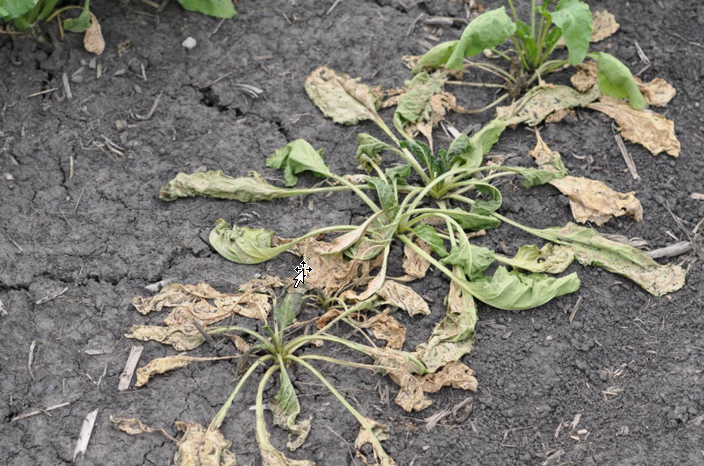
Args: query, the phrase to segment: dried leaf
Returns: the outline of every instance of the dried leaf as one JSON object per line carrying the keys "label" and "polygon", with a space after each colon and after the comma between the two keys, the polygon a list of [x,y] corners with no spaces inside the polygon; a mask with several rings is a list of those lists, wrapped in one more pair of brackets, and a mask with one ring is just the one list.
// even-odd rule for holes
{"label": "dried leaf", "polygon": [[[616,192],[602,182],[582,177],[567,176],[548,182],[569,198],[572,212],[574,219],[580,223],[592,222],[600,226],[612,218],[627,215],[633,216],[635,221],[641,221],[643,217],[643,209],[634,192],[624,193]],[[557,170],[556,165],[562,165],[559,153],[550,150],[536,130],[537,143],[534,150],[529,153],[541,168],[548,170]]]}
{"label": "dried leaf", "polygon": [[316,324],[317,329],[319,330],[325,327],[329,323],[340,315],[342,313],[337,309],[330,309],[317,319]]}
{"label": "dried leaf", "polygon": [[180,355],[175,355],[153,359],[146,365],[136,370],[137,380],[134,386],[140,387],[146,384],[154,375],[163,374],[169,371],[181,368],[186,366],[192,362],[199,361],[214,361],[228,359],[232,359],[239,356],[211,357],[192,357]]}
{"label": "dried leaf", "polygon": [[315,105],[328,117],[337,123],[345,125],[354,125],[361,121],[369,119],[378,119],[377,111],[380,107],[383,94],[380,87],[372,87],[359,83],[359,78],[354,79],[345,74],[324,66],[316,69],[306,78],[305,85],[306,92]]}
{"label": "dried leaf", "polygon": [[602,112],[615,120],[624,138],[632,142],[642,145],[650,151],[654,156],[663,151],[676,158],[680,152],[680,144],[675,134],[674,123],[663,116],[646,110],[634,110],[628,103],[619,101],[604,95],[599,102],[590,104],[589,108]]}
{"label": "dried leaf", "polygon": [[653,106],[664,107],[674,98],[677,92],[675,88],[662,78],[655,78],[649,82],[645,83],[636,77],[634,79],[643,96],[648,104]]}
{"label": "dried leaf", "polygon": [[297,423],[296,419],[300,412],[300,405],[293,386],[285,368],[280,371],[280,388],[271,405],[271,409],[273,417],[273,423],[289,432],[287,446],[290,451],[294,451],[304,443],[310,431],[312,417]]}
{"label": "dried leaf", "polygon": [[174,462],[176,466],[236,466],[236,461],[235,454],[229,450],[231,445],[219,430],[211,431],[196,423],[189,423],[180,421],[176,421],[175,426],[178,431],[185,432],[179,443],[179,450],[174,457]]}
{"label": "dried leaf", "polygon": [[441,369],[435,373],[422,376],[421,380],[423,391],[427,393],[434,393],[446,386],[450,386],[455,389],[475,391],[477,390],[478,383],[473,370],[464,364],[458,361],[449,362]]}
{"label": "dried leaf", "polygon": [[226,336],[231,340],[237,349],[241,353],[245,353],[251,349],[252,345],[244,340],[241,336],[234,334],[227,334]]}
{"label": "dried leaf", "polygon": [[[407,245],[404,246],[403,268],[406,274],[413,279],[421,279],[425,276],[431,264]],[[415,239],[415,244],[426,252],[430,253],[430,248],[424,240]]]}
{"label": "dried leaf", "polygon": [[388,309],[382,313],[368,319],[359,326],[361,327],[371,329],[375,338],[387,341],[387,348],[396,349],[401,349],[406,339],[406,328],[390,315]]}
{"label": "dried leaf", "polygon": [[[396,466],[395,462],[384,450],[380,443],[390,437],[388,426],[378,423],[371,419],[365,417],[365,421],[371,427],[367,428],[362,426],[355,442],[356,456],[361,459],[365,466]],[[373,452],[373,463],[370,463],[367,457],[362,451],[365,444],[370,444]]]}
{"label": "dried leaf", "polygon": [[532,89],[523,97],[510,106],[497,108],[497,118],[504,120],[509,125],[524,123],[530,126],[536,126],[554,112],[575,107],[584,107],[596,100],[601,94],[597,87],[592,88],[588,93],[581,93],[567,86],[559,85],[548,85]]}
{"label": "dried leaf", "polygon": [[571,247],[556,245],[547,242],[542,248],[532,245],[520,246],[518,252],[514,258],[509,258],[497,256],[502,263],[510,265],[516,268],[536,273],[548,273],[555,274],[564,272],[574,259],[574,251]]}
{"label": "dried leaf", "polygon": [[96,55],[100,55],[103,53],[105,46],[105,42],[103,38],[100,25],[97,19],[93,13],[90,13],[91,21],[91,26],[86,30],[84,38],[84,46],[85,50]]}
{"label": "dried leaf", "polygon": [[262,414],[262,418],[258,420],[258,424],[256,438],[259,445],[260,453],[262,457],[262,466],[315,466],[315,463],[307,460],[297,460],[286,457],[283,453],[270,444],[270,436],[263,419],[263,411]]}
{"label": "dried leaf", "polygon": [[592,31],[590,39],[590,43],[598,42],[607,38],[614,34],[620,27],[616,20],[614,15],[605,10],[601,11],[595,11],[592,13],[593,17],[592,24]]}
{"label": "dried leaf", "polygon": [[585,92],[594,87],[598,81],[597,74],[598,76],[598,68],[596,62],[592,61],[584,62],[576,66],[578,70],[570,79],[573,86],[580,92]]}
{"label": "dried leaf", "polygon": [[391,281],[386,281],[376,294],[393,306],[397,307],[406,311],[412,316],[419,314],[427,315],[431,313],[427,302],[410,287]]}
{"label": "dried leaf", "polygon": [[198,347],[206,340],[203,336],[191,322],[175,326],[169,326],[133,325],[129,332],[124,335],[127,338],[136,339],[142,341],[155,341],[172,346],[178,351],[188,351]]}

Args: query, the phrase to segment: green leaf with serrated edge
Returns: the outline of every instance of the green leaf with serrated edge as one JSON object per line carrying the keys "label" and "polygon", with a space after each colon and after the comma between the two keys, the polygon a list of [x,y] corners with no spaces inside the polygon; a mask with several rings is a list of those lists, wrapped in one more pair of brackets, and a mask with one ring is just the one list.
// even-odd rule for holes
{"label": "green leaf with serrated edge", "polygon": [[592,15],[588,5],[580,0],[560,0],[560,1],[551,15],[552,20],[561,30],[569,56],[569,63],[574,66],[582,62],[586,56],[589,46],[592,29]]}
{"label": "green leaf with serrated edge", "polygon": [[280,169],[284,169],[284,177],[285,185],[289,187],[293,186],[297,183],[298,179],[297,175],[303,172],[308,171],[312,172],[315,176],[324,177],[330,174],[328,167],[322,160],[323,150],[315,150],[312,145],[303,139],[298,139],[283,147],[267,158],[266,165],[271,168]]}
{"label": "green leaf with serrated edge", "polygon": [[426,72],[423,72],[416,75],[407,86],[407,92],[403,94],[399,100],[393,119],[394,126],[405,138],[407,135],[405,129],[407,125],[418,123],[422,118],[429,119],[427,113],[432,110],[429,105],[430,99],[434,96],[443,92],[447,76],[441,72],[436,72],[431,75]]}
{"label": "green leaf with serrated edge", "polygon": [[236,13],[233,1],[231,0],[179,0],[179,2],[184,9],[190,11],[204,14],[209,16],[226,19],[232,18]]}
{"label": "green leaf with serrated edge", "polygon": [[515,34],[518,38],[522,46],[528,62],[532,64],[538,51],[535,39],[531,33],[531,26],[520,20],[516,24],[516,29]]}
{"label": "green leaf with serrated edge", "polygon": [[382,162],[381,152],[383,151],[392,149],[391,146],[366,133],[361,133],[357,135],[358,142],[358,146],[356,154],[356,158],[360,164],[360,167],[364,169],[367,173],[371,173],[373,170],[373,166],[367,161],[369,160],[373,161],[377,166]]}
{"label": "green leaf with serrated edge", "polygon": [[556,278],[541,274],[523,274],[515,270],[510,272],[504,267],[498,267],[492,277],[483,277],[467,284],[475,298],[493,307],[506,310],[524,310],[540,306],[557,297],[574,292],[579,288],[580,280],[575,272],[564,277]]}
{"label": "green leaf with serrated edge", "polygon": [[434,253],[441,257],[444,257],[448,255],[443,241],[432,226],[425,224],[418,224],[411,229],[416,235],[416,236],[426,243]]}
{"label": "green leaf with serrated edge", "polygon": [[[416,353],[420,354],[420,358],[430,372],[434,372],[448,363],[458,361],[465,355],[470,353],[474,342],[475,328],[477,320],[477,310],[472,296],[461,288],[453,280],[450,284],[450,289],[446,299],[447,312],[444,318],[435,326],[427,343],[418,346]],[[460,278],[464,278],[463,272],[458,268],[452,269]]]}
{"label": "green leaf with serrated edge", "polygon": [[303,297],[300,293],[290,292],[284,292],[284,294],[277,302],[273,312],[275,321],[276,321],[280,330],[281,332],[290,325],[300,312],[303,302]]}
{"label": "green leaf with serrated edge", "polygon": [[429,146],[419,141],[407,140],[409,141],[401,141],[401,147],[409,149],[412,154],[419,162],[427,167],[430,176],[433,178],[440,174],[440,167],[435,158]]}
{"label": "green leaf with serrated edge", "polygon": [[296,195],[287,190],[272,185],[262,178],[258,172],[250,171],[246,177],[235,178],[225,175],[222,171],[197,172],[192,174],[180,173],[160,189],[159,194],[160,199],[164,201],[171,201],[181,198],[200,196],[211,198],[236,200],[242,202],[254,202]]}
{"label": "green leaf with serrated edge", "polygon": [[609,240],[600,235],[593,229],[579,226],[569,222],[564,228],[530,229],[531,233],[558,244],[569,246],[574,249],[577,261],[584,265],[593,265],[623,276],[632,280],[653,295],[660,296],[680,289],[685,284],[685,271],[680,266],[671,264],[661,265],[636,248]]}
{"label": "green leaf with serrated edge", "polygon": [[385,175],[391,183],[394,179],[398,185],[406,185],[408,176],[411,174],[411,169],[410,165],[400,165],[400,166],[389,168],[385,170]]}
{"label": "green leaf with serrated edge", "polygon": [[483,52],[483,50],[498,46],[511,36],[516,30],[516,26],[507,15],[504,7],[488,11],[475,18],[465,29],[455,49],[446,64],[446,69],[461,70],[464,58],[473,56]]}
{"label": "green leaf with serrated edge", "polygon": [[296,393],[285,368],[281,368],[280,373],[280,387],[270,407],[272,412],[274,425],[287,430],[289,434],[287,445],[290,451],[294,451],[304,443],[310,431],[312,418],[307,419],[297,423],[297,417],[300,413],[300,405]]}
{"label": "green leaf with serrated edge", "polygon": [[536,126],[555,111],[577,107],[584,107],[595,101],[602,93],[595,87],[585,93],[581,93],[568,86],[560,85],[552,85],[548,87],[542,87],[534,88],[526,93],[526,95],[509,106],[497,108],[497,118],[507,125],[513,125],[524,123],[530,126]]}
{"label": "green leaf with serrated edge", "polygon": [[89,7],[90,0],[84,0],[84,5],[81,13],[79,17],[65,20],[62,25],[64,30],[77,33],[81,33],[86,31],[91,25],[91,17]]}
{"label": "green leaf with serrated edge", "polygon": [[392,187],[385,181],[378,177],[369,177],[368,182],[369,186],[376,189],[377,194],[383,210],[390,222],[395,216],[399,206],[396,196]]}
{"label": "green leaf with serrated edge", "polygon": [[294,242],[275,247],[270,246],[275,232],[262,228],[239,227],[235,225],[230,229],[228,223],[223,219],[218,219],[209,236],[209,242],[218,253],[227,259],[237,263],[246,264],[255,264],[264,262],[284,252],[294,246]]}
{"label": "green leaf with serrated edge", "polygon": [[452,248],[449,255],[439,262],[444,265],[448,264],[460,266],[471,281],[483,277],[483,273],[495,260],[495,253],[487,248],[476,246],[466,241],[462,241],[459,245]]}
{"label": "green leaf with serrated edge", "polygon": [[0,16],[6,21],[21,17],[23,15],[28,12],[37,5],[38,0],[2,0],[0,3]]}
{"label": "green leaf with serrated edge", "polygon": [[359,260],[369,260],[374,258],[379,255],[392,240],[398,226],[398,221],[392,223],[385,217],[378,217],[367,230],[365,236],[354,245],[344,251],[344,255],[352,259]]}
{"label": "green leaf with serrated edge", "polygon": [[515,268],[536,273],[546,273],[555,274],[564,272],[574,259],[574,249],[568,246],[554,245],[550,243],[540,248],[534,245],[521,246],[514,258],[503,257],[497,254],[497,258],[504,264],[509,265]]}
{"label": "green leaf with serrated edge", "polygon": [[424,54],[412,70],[413,74],[416,74],[427,69],[436,69],[445,65],[454,51],[459,41],[455,40],[441,43],[432,48]]}
{"label": "green leaf with serrated edge", "polygon": [[545,57],[548,57],[553,51],[557,45],[558,41],[562,36],[562,30],[558,27],[552,27],[548,32],[546,36],[544,48],[545,52]]}
{"label": "green leaf with serrated edge", "polygon": [[473,146],[468,136],[464,134],[461,134],[453,140],[448,149],[447,156],[449,160],[449,164],[453,164],[456,162],[463,163],[463,167],[470,169],[478,168],[482,164],[483,156],[480,151]]}
{"label": "green leaf with serrated edge", "polygon": [[472,205],[471,212],[481,215],[488,215],[496,211],[502,205],[502,194],[496,187],[487,183],[477,182],[473,184],[478,192],[488,197],[488,199],[476,199],[474,204]]}
{"label": "green leaf with serrated edge", "polygon": [[633,78],[629,69],[615,57],[605,52],[596,52],[590,55],[590,57],[595,56],[598,69],[597,75],[599,90],[604,94],[617,99],[629,99],[631,107],[637,110],[641,110],[645,107],[646,103],[644,98]]}

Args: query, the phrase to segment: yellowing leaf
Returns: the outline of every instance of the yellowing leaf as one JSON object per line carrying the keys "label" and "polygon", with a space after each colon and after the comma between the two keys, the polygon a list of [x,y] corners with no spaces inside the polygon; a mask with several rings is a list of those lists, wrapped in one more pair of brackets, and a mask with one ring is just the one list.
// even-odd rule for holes
{"label": "yellowing leaf", "polygon": [[236,466],[236,455],[229,450],[231,443],[227,441],[219,430],[211,431],[196,423],[189,423],[180,421],[176,421],[175,425],[178,431],[185,432],[179,443],[179,450],[174,457],[174,462],[176,466]]}
{"label": "yellowing leaf", "polygon": [[394,349],[401,349],[406,339],[406,328],[390,315],[388,309],[382,313],[368,319],[360,325],[363,328],[371,329],[376,338],[387,341],[387,347]]}
{"label": "yellowing leaf", "polygon": [[105,42],[103,38],[100,25],[97,19],[93,13],[90,13],[91,21],[91,26],[86,30],[84,38],[84,46],[85,50],[96,55],[100,55],[103,53],[105,46]]}
{"label": "yellowing leaf", "polygon": [[680,152],[680,144],[675,134],[673,122],[661,115],[647,110],[635,110],[626,102],[622,102],[603,95],[599,102],[590,104],[589,108],[599,111],[614,119],[619,126],[623,137],[634,143],[642,145],[654,155],[664,152],[674,157],[678,156]]}
{"label": "yellowing leaf", "polygon": [[369,119],[378,119],[377,111],[380,105],[383,94],[380,87],[372,87],[359,83],[359,78],[354,79],[345,74],[324,66],[313,71],[306,79],[305,88],[309,97],[313,102],[325,115],[337,123],[345,125],[354,125],[361,121]]}
{"label": "yellowing leaf", "polygon": [[587,93],[581,93],[567,86],[559,85],[546,85],[529,90],[526,95],[511,105],[497,108],[497,118],[504,120],[509,125],[524,123],[530,126],[536,126],[554,112],[575,107],[584,107],[596,100],[600,95],[600,91],[595,87]]}
{"label": "yellowing leaf", "polygon": [[419,314],[427,315],[431,313],[426,301],[411,288],[387,279],[383,286],[375,293],[393,306],[397,307],[406,311],[412,316]]}
{"label": "yellowing leaf", "polygon": [[614,15],[605,10],[601,11],[595,11],[592,13],[593,17],[592,24],[592,31],[590,39],[590,43],[598,42],[607,38],[614,34],[620,27],[615,18]]}
{"label": "yellowing leaf", "polygon": [[146,385],[153,375],[163,374],[169,371],[184,367],[192,362],[199,361],[215,361],[235,358],[239,356],[211,357],[204,358],[198,357],[192,357],[180,355],[174,355],[151,360],[148,364],[136,370],[137,381],[134,386],[139,387]]}
{"label": "yellowing leaf", "polygon": [[[612,218],[627,215],[632,215],[636,221],[641,221],[643,217],[643,209],[634,192],[624,193],[616,192],[602,182],[582,177],[565,176],[559,179],[554,179],[548,182],[569,198],[573,216],[576,221],[581,223],[592,222],[600,226]],[[541,168],[548,170],[556,170],[555,164],[562,165],[559,153],[550,150],[536,130],[537,143],[535,149],[529,153]]]}
{"label": "yellowing leaf", "polygon": [[474,371],[459,361],[454,361],[447,364],[436,373],[426,375],[421,377],[423,391],[427,393],[434,393],[446,386],[450,386],[455,389],[475,391],[477,390],[478,383],[474,375]]}
{"label": "yellowing leaf", "polygon": [[[404,246],[403,268],[405,272],[410,279],[420,279],[424,277],[429,269],[430,263],[407,245]],[[430,247],[422,240],[417,239],[413,242],[419,247],[427,252],[430,252]]]}
{"label": "yellowing leaf", "polygon": [[654,78],[651,82],[645,83],[636,77],[634,79],[643,96],[648,104],[653,106],[664,107],[674,98],[677,92],[675,88],[662,78]]}
{"label": "yellowing leaf", "polygon": [[312,417],[299,422],[295,422],[300,412],[300,405],[293,386],[285,368],[280,369],[280,388],[271,405],[271,409],[273,417],[273,423],[289,432],[289,437],[287,446],[290,451],[294,451],[304,443],[310,431]]}
{"label": "yellowing leaf", "polygon": [[574,259],[574,251],[571,247],[558,245],[547,243],[542,248],[532,245],[520,246],[518,252],[514,258],[507,258],[497,254],[497,259],[501,262],[519,269],[525,270],[536,273],[548,273],[555,274],[564,272]]}
{"label": "yellowing leaf", "polygon": [[188,351],[198,347],[206,340],[203,336],[192,323],[186,323],[181,325],[168,327],[162,326],[140,325],[133,325],[129,332],[123,336],[127,338],[136,339],[142,341],[155,341],[172,346],[178,351]]}
{"label": "yellowing leaf", "polygon": [[[369,427],[362,426],[355,442],[356,456],[361,459],[365,466],[396,466],[395,462],[384,450],[380,443],[389,438],[389,430],[388,426],[378,423],[371,419],[365,417],[365,422]],[[361,450],[367,444],[372,446],[373,463],[370,463],[367,457]]]}
{"label": "yellowing leaf", "polygon": [[144,433],[148,433],[159,432],[171,441],[176,441],[163,429],[155,429],[145,425],[141,420],[134,418],[116,418],[110,415],[109,420],[114,428],[129,435],[140,435]]}

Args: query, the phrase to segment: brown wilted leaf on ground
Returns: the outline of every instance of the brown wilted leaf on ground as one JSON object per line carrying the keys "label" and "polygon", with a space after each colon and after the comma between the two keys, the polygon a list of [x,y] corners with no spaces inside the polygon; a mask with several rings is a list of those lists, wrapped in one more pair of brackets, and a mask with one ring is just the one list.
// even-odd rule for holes
{"label": "brown wilted leaf on ground", "polygon": [[529,126],[535,126],[539,124],[549,116],[555,112],[576,107],[584,107],[596,100],[601,95],[597,87],[586,93],[581,93],[570,87],[561,85],[549,85],[535,88],[527,92],[525,96],[509,106],[497,108],[497,118],[505,120],[508,125],[515,125],[523,122]]}
{"label": "brown wilted leaf on ground", "polygon": [[211,357],[192,357],[180,355],[173,355],[154,359],[136,371],[137,380],[134,386],[139,387],[146,385],[153,375],[163,374],[172,370],[178,369],[186,366],[192,362],[201,361],[213,361],[237,358],[239,356]]}
{"label": "brown wilted leaf on ground", "polygon": [[136,339],[142,341],[155,341],[172,346],[178,351],[188,351],[198,347],[206,340],[203,336],[192,323],[183,323],[185,324],[174,326],[133,325],[128,333],[124,335],[127,338]]}
{"label": "brown wilted leaf on ground", "polygon": [[589,108],[602,112],[615,120],[618,125],[623,137],[634,143],[642,145],[654,155],[664,152],[674,157],[679,157],[681,147],[674,130],[674,122],[659,114],[646,110],[634,110],[628,102],[622,102],[603,95],[598,102],[590,104]]}
{"label": "brown wilted leaf on ground", "polygon": [[196,423],[192,423],[176,421],[175,426],[178,431],[185,432],[179,443],[179,450],[174,457],[174,462],[176,466],[236,466],[236,459],[235,454],[230,451],[231,443],[225,439],[223,435],[219,430],[211,431]]}
{"label": "brown wilted leaf on ground", "polygon": [[406,339],[406,328],[390,315],[388,309],[382,313],[368,319],[364,322],[359,327],[371,329],[376,338],[387,341],[387,347],[394,349],[401,349]]}
{"label": "brown wilted leaf on ground", "polygon": [[100,25],[97,19],[93,13],[90,13],[91,19],[91,26],[86,31],[84,37],[84,46],[85,50],[96,55],[100,55],[103,53],[105,46],[105,42],[102,34]]}
{"label": "brown wilted leaf on ground", "polygon": [[614,15],[605,10],[601,11],[595,11],[592,13],[593,17],[592,22],[592,33],[590,39],[592,43],[601,41],[613,35],[620,27],[616,20]]}
{"label": "brown wilted leaf on ground", "polygon": [[[621,193],[614,191],[602,182],[582,177],[568,176],[548,182],[569,198],[572,214],[576,221],[581,223],[592,222],[598,225],[602,225],[612,218],[627,215],[632,215],[636,221],[641,221],[643,217],[643,210],[641,204],[635,196],[635,192]],[[559,157],[559,153],[551,151],[536,129],[536,148],[529,153],[536,161],[540,168],[555,171],[554,160]]]}
{"label": "brown wilted leaf on ground", "polygon": [[455,389],[475,391],[477,390],[478,383],[473,370],[459,361],[455,361],[447,364],[435,373],[422,376],[421,380],[423,391],[427,393],[434,393],[446,386],[450,386]]}
{"label": "brown wilted leaf on ground", "polygon": [[[372,426],[370,430],[361,427],[357,438],[355,442],[356,456],[361,459],[365,466],[396,466],[395,461],[380,447],[380,442],[388,439],[390,435],[388,426],[379,423],[369,418],[365,417],[365,421]],[[371,445],[372,449],[374,462],[370,463],[367,457],[361,450],[367,444]]]}
{"label": "brown wilted leaf on ground", "polygon": [[388,279],[376,293],[379,296],[385,300],[390,304],[406,311],[412,316],[420,314],[425,315],[430,315],[430,310],[426,301],[411,288]]}
{"label": "brown wilted leaf on ground", "polygon": [[[409,279],[419,279],[424,278],[431,264],[407,245],[404,246],[403,268]],[[430,247],[424,241],[416,239],[415,244],[426,252],[430,253]]]}
{"label": "brown wilted leaf on ground", "polygon": [[109,420],[114,428],[129,435],[140,435],[144,433],[150,433],[159,432],[172,441],[177,441],[172,437],[162,428],[155,429],[145,425],[141,420],[134,418],[116,418],[110,415]]}

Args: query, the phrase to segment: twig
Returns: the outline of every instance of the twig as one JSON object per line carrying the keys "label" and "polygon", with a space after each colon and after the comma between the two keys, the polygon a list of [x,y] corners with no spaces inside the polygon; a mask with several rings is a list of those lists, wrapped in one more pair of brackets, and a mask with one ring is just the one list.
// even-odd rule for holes
{"label": "twig", "polygon": [[32,368],[33,363],[34,359],[34,352],[36,345],[36,340],[35,340],[31,342],[28,359],[28,366],[27,364],[29,374],[33,381],[37,381],[33,373]]}
{"label": "twig", "polygon": [[93,178],[95,179],[91,180],[84,185],[78,198],[74,209],[74,213],[76,213],[80,202],[84,193],[84,191],[88,185],[89,185],[97,180],[99,178]]}
{"label": "twig", "polygon": [[628,151],[623,141],[622,137],[618,134],[614,134],[614,137],[621,153],[626,164],[634,180],[637,180],[639,177],[635,163],[632,157]]}
{"label": "twig", "polygon": [[143,346],[132,346],[129,356],[122,374],[120,375],[118,387],[118,391],[123,391],[129,388],[130,383],[138,362],[143,350]]}
{"label": "twig", "polygon": [[651,62],[642,49],[637,41],[634,42],[637,53],[642,63],[644,63],[649,66]]}
{"label": "twig", "polygon": [[61,290],[57,292],[53,293],[51,293],[35,302],[36,305],[40,305],[55,299],[68,291],[68,287],[66,287]]}
{"label": "twig", "polygon": [[82,458],[86,453],[89,441],[94,427],[98,412],[98,408],[96,410],[89,413],[84,420],[81,429],[79,436],[73,456],[74,463],[80,454]]}
{"label": "twig", "polygon": [[198,88],[199,91],[208,88],[224,79],[225,79],[234,73],[234,71],[232,71]]}
{"label": "twig", "polygon": [[654,259],[662,258],[667,257],[674,257],[692,251],[693,249],[692,243],[688,241],[683,241],[665,247],[650,251],[645,252],[645,254]]}
{"label": "twig", "polygon": [[41,91],[27,95],[25,98],[30,98],[53,92],[59,89],[58,86],[57,88],[53,88],[42,91]]}
{"label": "twig", "polygon": [[330,14],[337,6],[341,1],[342,0],[335,0],[335,1],[331,7],[328,10],[325,15],[326,16]]}
{"label": "twig", "polygon": [[67,406],[71,403],[69,402],[59,404],[44,409],[40,408],[39,409],[35,409],[24,414],[18,415],[12,418],[9,422],[13,422],[27,418],[50,411]]}
{"label": "twig", "polygon": [[107,372],[108,366],[107,362],[104,367],[104,371],[103,372],[99,378],[96,384],[96,387],[99,388],[101,382],[105,376]]}
{"label": "twig", "polygon": [[157,96],[149,112],[146,116],[138,115],[140,114],[135,114],[135,117],[140,120],[145,121],[150,119],[158,106],[161,97],[163,92],[160,92]]}
{"label": "twig", "polygon": [[214,29],[214,30],[209,33],[208,37],[212,37],[214,35],[218,32],[222,24],[224,23],[225,19],[223,18],[217,25]]}
{"label": "twig", "polygon": [[418,22],[425,16],[425,13],[421,13],[412,23],[409,28],[407,32],[407,37],[411,37],[409,36],[412,35]]}
{"label": "twig", "polygon": [[6,236],[11,243],[21,252],[23,252],[23,250],[17,242],[10,236],[6,234]]}
{"label": "twig", "polygon": [[8,314],[3,305],[2,300],[0,300],[0,316],[4,316]]}
{"label": "twig", "polygon": [[64,96],[70,100],[74,98],[73,97],[70,86],[68,76],[65,72],[64,74],[63,72],[62,79],[64,90]]}
{"label": "twig", "polygon": [[154,293],[155,293],[159,292],[162,288],[174,282],[176,280],[173,278],[167,278],[158,282],[148,285],[144,287],[147,291]]}
{"label": "twig", "polygon": [[569,320],[570,325],[573,321],[579,309],[582,300],[582,296],[579,296],[570,315]]}
{"label": "twig", "polygon": [[197,320],[193,319],[192,322],[193,324],[201,335],[203,336],[206,341],[210,346],[215,347],[216,345],[215,341],[214,340]]}

